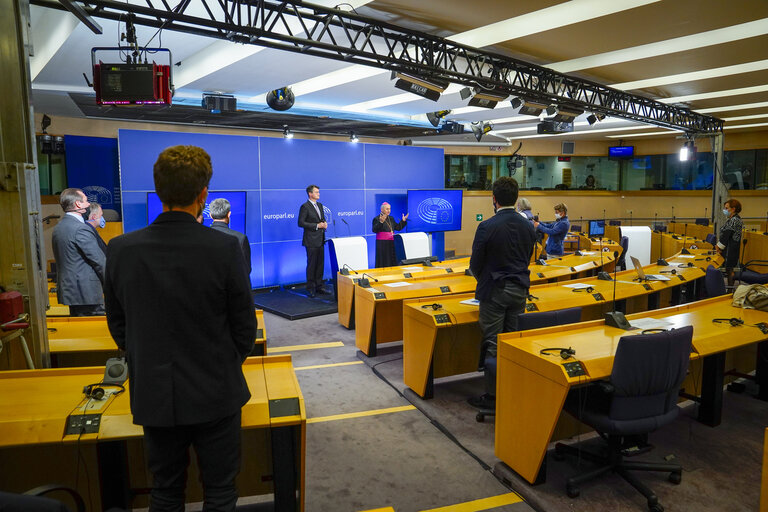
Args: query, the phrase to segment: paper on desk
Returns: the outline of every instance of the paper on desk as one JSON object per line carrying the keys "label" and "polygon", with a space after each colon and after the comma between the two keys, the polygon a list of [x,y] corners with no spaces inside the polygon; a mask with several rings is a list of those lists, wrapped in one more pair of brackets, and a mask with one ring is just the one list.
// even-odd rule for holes
{"label": "paper on desk", "polygon": [[586,255],[589,256],[598,254],[597,252],[593,251],[580,251],[582,255]]}
{"label": "paper on desk", "polygon": [[468,299],[460,301],[460,304],[470,305],[474,306],[478,306],[479,305],[479,301],[477,299],[473,298],[469,299]]}
{"label": "paper on desk", "polygon": [[659,274],[650,274],[647,276],[652,276],[655,280],[660,281],[670,281],[670,278],[667,276]]}
{"label": "paper on desk", "polygon": [[404,267],[401,269],[405,272],[419,272],[424,270],[424,268],[415,266],[416,267]]}
{"label": "paper on desk", "polygon": [[395,282],[393,283],[388,283],[384,284],[384,286],[393,287],[398,287],[407,286],[411,283],[405,282]]}
{"label": "paper on desk", "polygon": [[563,285],[564,287],[576,289],[583,289],[588,288],[594,286],[582,283],[574,283],[572,284],[567,284]]}
{"label": "paper on desk", "polygon": [[695,255],[679,255],[675,257],[675,259],[680,258],[687,259],[691,259],[695,257]]}
{"label": "paper on desk", "polygon": [[638,318],[630,321],[630,325],[639,329],[668,329],[674,326],[674,323],[665,319],[647,318]]}

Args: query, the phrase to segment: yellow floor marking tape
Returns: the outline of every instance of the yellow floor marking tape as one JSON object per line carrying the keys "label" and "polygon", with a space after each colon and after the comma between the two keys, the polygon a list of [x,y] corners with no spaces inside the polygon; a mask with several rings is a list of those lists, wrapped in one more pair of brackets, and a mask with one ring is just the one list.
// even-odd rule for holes
{"label": "yellow floor marking tape", "polygon": [[347,419],[378,415],[412,410],[416,410],[416,407],[412,405],[406,405],[408,406],[403,406],[381,409],[372,410],[350,413],[328,416],[309,418],[307,418],[307,424],[314,423]]}
{"label": "yellow floor marking tape", "polygon": [[351,362],[333,363],[329,364],[317,365],[297,367],[294,368],[295,371],[313,369],[335,367],[351,365],[363,364],[363,361],[353,361]]}
{"label": "yellow floor marking tape", "polygon": [[472,501],[423,511],[421,512],[475,512],[492,509],[492,508],[516,503],[524,501],[521,497],[513,492],[492,497]]}
{"label": "yellow floor marking tape", "polygon": [[328,348],[341,347],[345,345],[339,341],[337,342],[333,342],[321,343],[302,345],[284,346],[278,347],[268,347],[267,351],[269,355],[279,352],[284,352],[304,350],[324,348]]}

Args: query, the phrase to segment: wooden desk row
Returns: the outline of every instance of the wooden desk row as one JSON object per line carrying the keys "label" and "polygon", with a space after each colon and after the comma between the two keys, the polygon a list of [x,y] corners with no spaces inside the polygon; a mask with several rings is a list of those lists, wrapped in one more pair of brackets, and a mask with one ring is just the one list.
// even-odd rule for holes
{"label": "wooden desk row", "polygon": [[[422,297],[444,296],[452,294],[474,292],[476,285],[476,279],[463,273],[450,272],[439,276],[417,280],[402,279],[372,282],[370,287],[354,286],[355,302],[355,333],[356,347],[369,356],[376,356],[376,344],[396,341],[403,339],[403,300]],[[586,253],[581,256],[568,256],[547,261],[547,265],[531,265],[531,282],[557,281],[587,276],[596,273],[602,260],[604,268],[613,268],[614,258],[609,254]],[[442,300],[438,297],[433,301]]]}
{"label": "wooden desk row", "polygon": [[[141,452],[142,426],[133,425],[126,382],[126,392],[102,401],[87,399],[81,391],[85,385],[101,382],[104,367],[77,368],[11,371],[0,372],[0,456],[0,477],[5,491],[18,492],[53,481],[74,487],[91,502],[94,510],[104,510],[114,507],[129,509],[132,505],[133,490],[150,487]],[[243,446],[242,469],[238,482],[239,495],[275,494],[275,510],[299,511],[304,508],[306,416],[304,401],[289,356],[249,357],[243,369],[252,397],[242,409]],[[69,414],[83,414],[101,415],[98,434],[64,435]],[[88,468],[97,472],[95,487],[87,477],[76,478],[77,473],[84,475]],[[201,490],[197,488],[186,497],[191,501],[201,501]],[[190,487],[195,488],[197,478],[189,477]]]}
{"label": "wooden desk row", "polygon": [[[604,325],[604,320],[535,330],[499,334],[497,377],[496,456],[532,484],[542,476],[539,472],[568,392],[575,387],[609,377],[620,338],[633,333]],[[629,320],[646,317],[665,320],[675,327],[694,325],[692,361],[702,360],[703,371],[692,382],[700,386],[693,391],[701,394],[699,420],[711,426],[719,424],[723,385],[724,355],[726,351],[764,342],[768,337],[752,324],[768,321],[768,312],[731,307],[732,296],[723,296],[675,307],[627,316]],[[539,350],[554,346],[573,347],[576,359],[564,360],[557,355],[541,355]],[[587,375],[569,377],[564,365],[579,360]],[[737,317],[744,320],[744,326],[732,326],[727,323],[713,323],[711,319]],[[763,368],[758,367],[758,373],[765,372],[765,363],[759,360]]]}
{"label": "wooden desk row", "polygon": [[[431,398],[433,394],[433,380],[437,378],[476,371],[482,335],[478,322],[479,306],[461,302],[473,299],[475,293],[465,293],[442,297],[427,297],[404,301],[403,307],[403,351],[404,383],[422,398]],[[668,281],[651,281],[642,283],[633,280],[637,274],[634,269],[616,273],[615,300],[624,302],[619,309],[627,313],[641,312],[678,303],[682,286],[690,286],[705,275],[704,266],[711,264],[718,266],[722,260],[719,256],[705,255],[701,253],[669,259],[670,267],[651,265],[644,267],[645,273],[674,272]],[[591,278],[576,280],[580,284],[591,286],[592,292],[579,291],[563,286],[562,282],[531,286],[525,312],[553,311],[574,307],[582,307],[581,321],[598,319],[613,308],[614,282]],[[423,307],[439,301],[440,308]],[[691,262],[695,267],[678,268]],[[694,295],[694,290],[689,290],[690,296]]]}
{"label": "wooden desk row", "polygon": [[[53,367],[62,367],[98,365],[103,365],[108,357],[117,357],[118,350],[107,326],[106,317],[102,316],[94,317],[47,317],[47,323],[49,343],[49,349]],[[257,334],[252,355],[265,355],[267,350],[266,339],[266,329],[262,310],[255,310],[255,315],[258,323]]]}

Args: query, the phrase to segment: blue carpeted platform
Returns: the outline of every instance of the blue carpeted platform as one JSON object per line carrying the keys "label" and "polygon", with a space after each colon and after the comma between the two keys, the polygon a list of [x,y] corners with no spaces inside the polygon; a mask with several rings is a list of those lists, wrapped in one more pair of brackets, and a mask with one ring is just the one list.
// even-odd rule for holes
{"label": "blue carpeted platform", "polygon": [[337,303],[333,294],[322,294],[312,298],[308,296],[305,288],[285,289],[280,288],[267,291],[254,291],[254,302],[256,307],[290,320],[294,320],[329,314],[337,313]]}

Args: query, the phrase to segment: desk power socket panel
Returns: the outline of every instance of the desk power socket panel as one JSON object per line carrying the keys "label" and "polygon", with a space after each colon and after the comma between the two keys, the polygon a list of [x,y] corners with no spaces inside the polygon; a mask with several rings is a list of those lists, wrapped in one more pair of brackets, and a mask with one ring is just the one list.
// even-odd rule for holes
{"label": "desk power socket panel", "polygon": [[563,363],[563,367],[569,377],[574,377],[583,376],[587,375],[580,361],[576,361],[574,362],[569,362]]}
{"label": "desk power socket panel", "polygon": [[65,435],[74,435],[98,433],[100,426],[101,414],[85,414],[83,415],[71,415],[68,417],[65,431]]}

